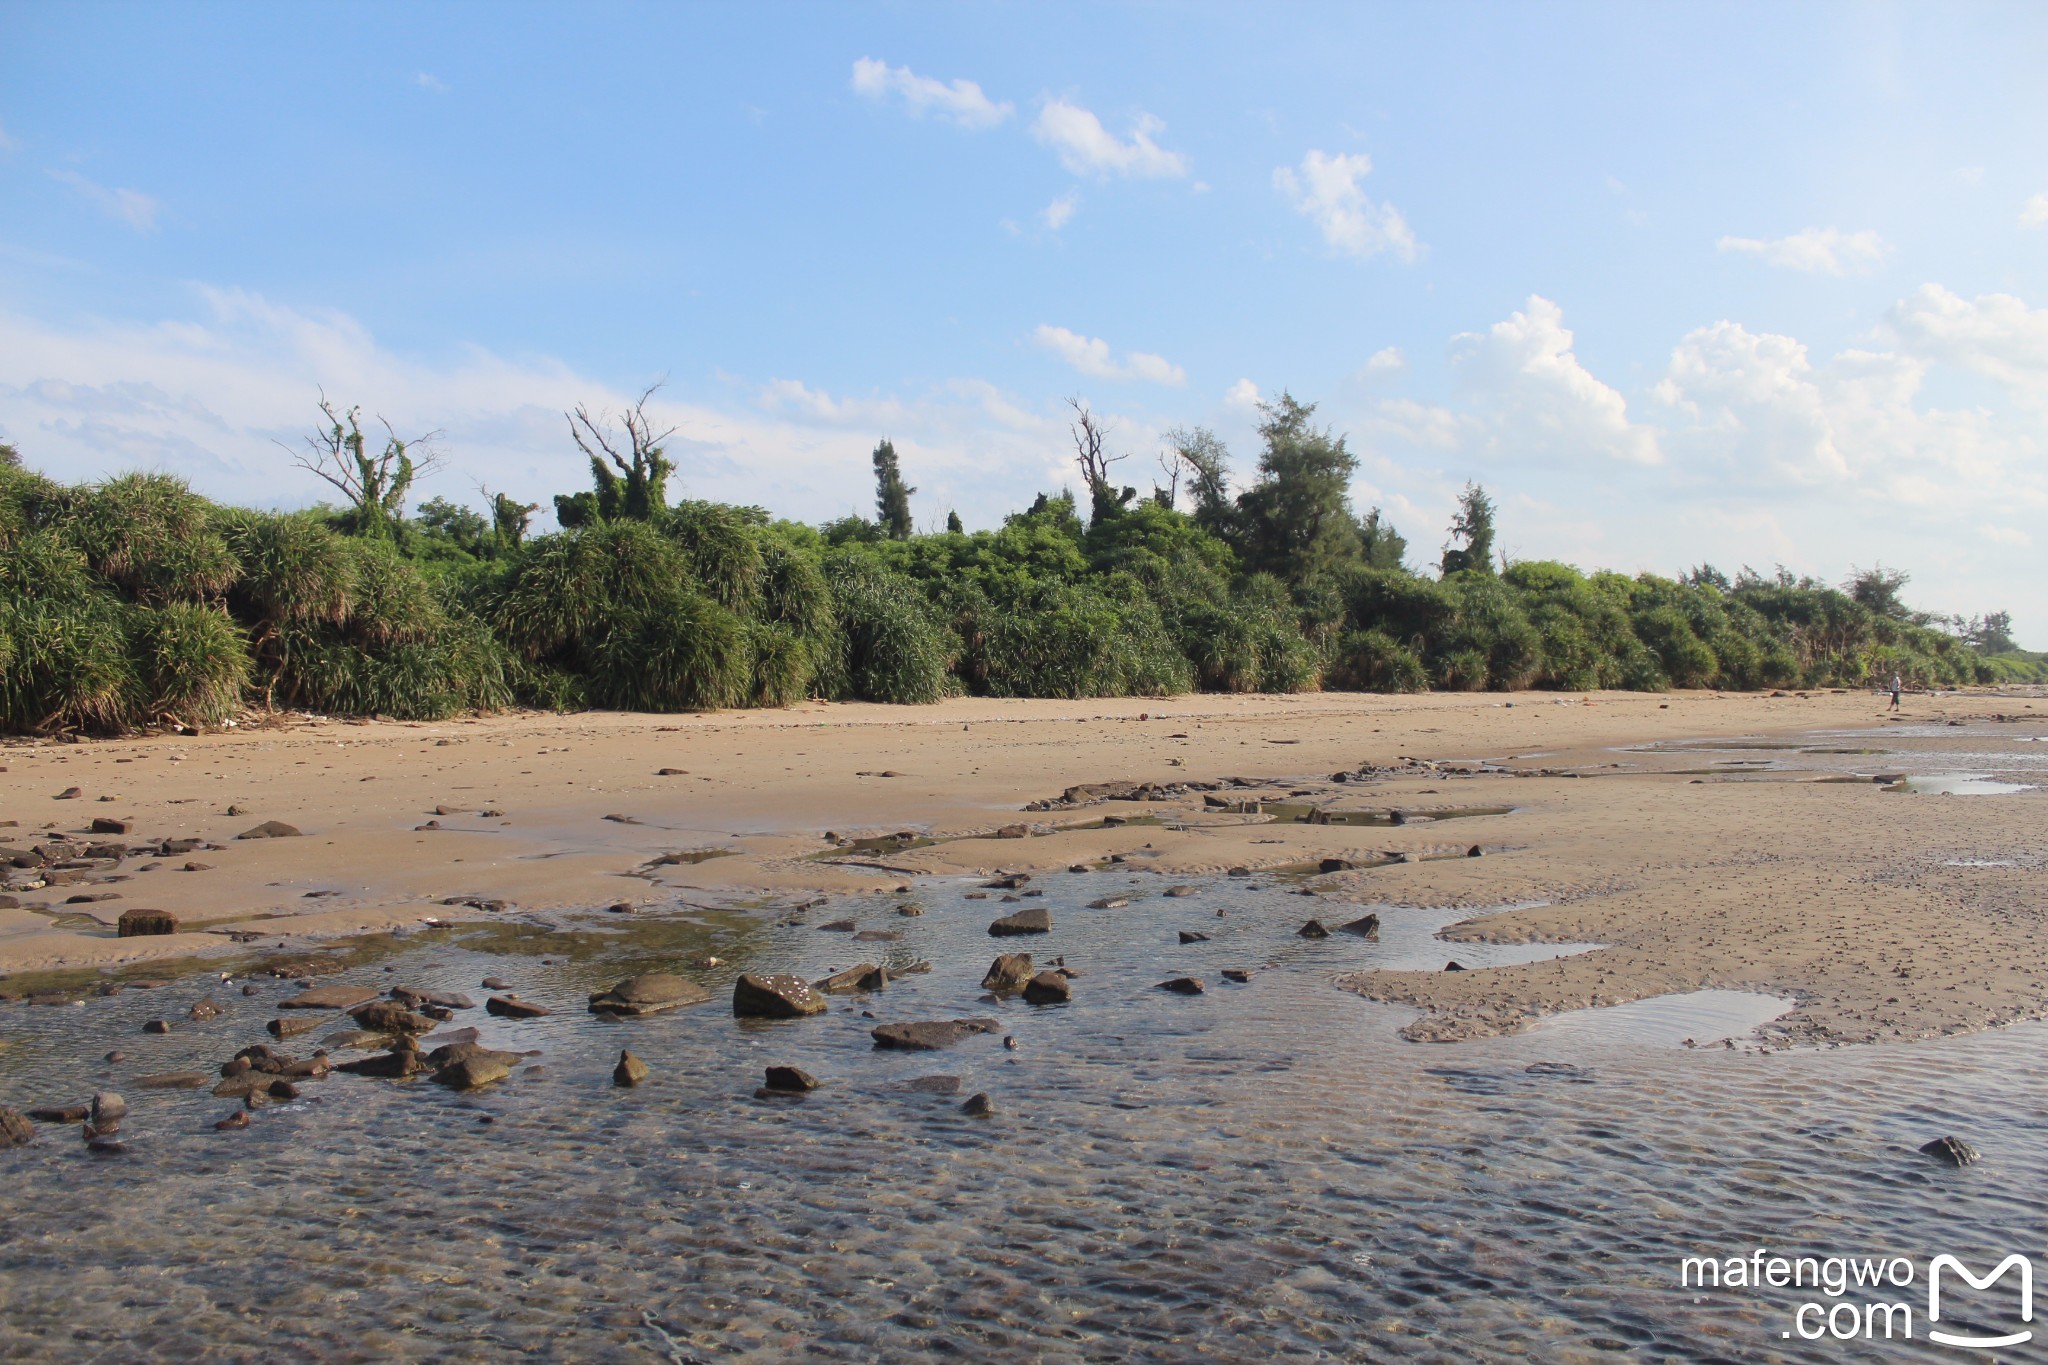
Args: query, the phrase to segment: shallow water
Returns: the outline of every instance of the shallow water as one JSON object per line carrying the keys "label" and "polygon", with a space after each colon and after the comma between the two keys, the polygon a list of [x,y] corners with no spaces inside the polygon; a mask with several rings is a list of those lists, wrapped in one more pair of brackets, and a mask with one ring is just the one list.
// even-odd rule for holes
{"label": "shallow water", "polygon": [[[657,923],[597,916],[590,933],[506,925],[432,933],[343,979],[468,990],[493,973],[558,1012],[523,1024],[464,1013],[497,1046],[542,1051],[535,1064],[479,1094],[338,1075],[232,1134],[210,1130],[232,1101],[133,1087],[137,1074],[215,1065],[261,1033],[286,985],[214,988],[227,1018],[144,1036],[143,1019],[183,1019],[204,978],[67,1008],[0,1009],[0,1101],[20,1108],[117,1088],[132,1102],[126,1157],[92,1159],[69,1127],[0,1158],[0,1353],[73,1359],[469,1359],[520,1351],[567,1359],[870,1360],[932,1355],[984,1360],[1587,1359],[1622,1353],[1697,1359],[1833,1358],[1839,1347],[1781,1338],[1806,1291],[1681,1291],[1679,1257],[1747,1255],[1754,1246],[1813,1256],[2039,1253],[2048,1205],[2048,1089],[2041,1026],[1911,1047],[1798,1053],[1681,1049],[1673,1028],[1708,1042],[1757,1001],[1681,998],[1562,1017],[1521,1036],[1449,1047],[1397,1039],[1410,1014],[1338,991],[1334,977],[1371,966],[1495,965],[1574,946],[1443,943],[1443,913],[1383,907],[1381,941],[1295,936],[1312,913],[1333,926],[1360,910],[1218,880],[1190,899],[1162,898],[1163,878],[1123,871],[1043,878],[1052,934],[997,941],[984,926],[1016,905],[965,900],[959,881],[920,886],[921,917],[898,917],[894,895],[812,911],[806,924],[723,916]],[[621,976],[712,952],[732,965],[693,974],[723,989],[736,967],[824,973],[863,959],[936,968],[807,1021],[735,1022],[722,1000],[639,1022],[589,1017],[583,996]],[[981,971],[1003,949],[1063,956],[1082,972],[1072,1005],[1042,1009],[982,997]],[[876,1021],[996,1016],[1019,1046],[982,1036],[939,1054],[876,1052],[866,1032]],[[826,1083],[803,1100],[753,1098],[766,1064],[799,1064]],[[1951,1171],[1914,1150],[1951,1131],[1983,1151],[1981,1164]],[[614,1090],[608,1071],[625,1044],[654,1068],[645,1087]],[[863,944],[813,926],[848,913],[901,941]],[[995,1118],[969,1119],[957,1105],[975,1090],[994,1097]],[[1209,983],[1198,997],[1153,988],[1184,973]],[[951,1096],[906,1088],[934,1073],[960,1078]],[[1120,893],[1129,907],[1088,911],[1083,901]],[[1224,966],[1254,969],[1249,985],[1221,983]]]}

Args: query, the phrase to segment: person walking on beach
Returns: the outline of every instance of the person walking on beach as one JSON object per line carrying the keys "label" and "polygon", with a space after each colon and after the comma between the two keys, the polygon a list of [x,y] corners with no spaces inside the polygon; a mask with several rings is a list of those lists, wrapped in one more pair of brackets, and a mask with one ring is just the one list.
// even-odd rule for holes
{"label": "person walking on beach", "polygon": [[1902,686],[1902,678],[1896,671],[1890,683],[1890,702],[1888,710],[1900,710]]}

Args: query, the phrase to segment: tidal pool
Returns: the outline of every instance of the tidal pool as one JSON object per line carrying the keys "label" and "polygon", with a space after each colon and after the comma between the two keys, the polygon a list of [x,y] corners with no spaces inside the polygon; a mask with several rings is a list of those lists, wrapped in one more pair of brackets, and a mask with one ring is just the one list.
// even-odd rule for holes
{"label": "tidal pool", "polygon": [[[1486,965],[1585,946],[1443,943],[1444,913],[1381,907],[1382,939],[1296,937],[1311,914],[1333,926],[1365,910],[1218,880],[1166,899],[1163,877],[1123,870],[1040,877],[1051,934],[995,940],[985,926],[1013,906],[952,881],[775,916],[451,927],[331,979],[469,992],[492,974],[557,1012],[525,1023],[464,1012],[491,1044],[541,1055],[483,1092],[335,1075],[234,1133],[212,1131],[233,1101],[133,1086],[142,1073],[208,1069],[257,1040],[289,985],[262,980],[254,997],[199,976],[74,1007],[0,1006],[0,1102],[20,1109],[112,1089],[128,1096],[127,1155],[88,1157],[75,1127],[42,1126],[35,1145],[0,1153],[0,1353],[14,1359],[469,1360],[517,1352],[571,1360],[1186,1360],[1835,1359],[1840,1346],[1781,1337],[1807,1292],[1680,1289],[1681,1257],[1784,1254],[1996,1257],[2037,1248],[2048,1204],[2048,1091],[2041,1025],[1909,1047],[1768,1053],[1677,1048],[1672,1008],[1733,1020],[1682,996],[1560,1018],[1521,1036],[1446,1046],[1401,1041],[1410,1013],[1337,990],[1334,977],[1376,966]],[[725,1000],[735,970],[796,970],[812,979],[862,960],[934,968],[795,1022],[734,1021]],[[651,1019],[617,1022],[584,1012],[587,993],[652,966],[677,967],[720,990],[713,1002]],[[1079,968],[1073,1004],[1043,1008],[985,998],[977,985],[992,956],[1011,949]],[[868,1030],[881,1021],[996,1017],[1018,1046],[984,1035],[941,1053],[875,1051]],[[803,1066],[825,1084],[803,1099],[754,1098],[768,1064]],[[1915,1149],[1952,1132],[1984,1153],[1977,1166],[1942,1168]],[[624,1046],[653,1068],[645,1086],[616,1090],[609,1071]],[[815,927],[843,916],[902,939],[864,942]],[[994,1098],[993,1117],[969,1118],[959,1102],[977,1090]],[[1208,983],[1197,997],[1155,989],[1182,974]],[[185,1022],[209,986],[224,1018]],[[933,1075],[958,1078],[953,1094],[912,1085]],[[325,1030],[280,1046],[304,1056]]]}

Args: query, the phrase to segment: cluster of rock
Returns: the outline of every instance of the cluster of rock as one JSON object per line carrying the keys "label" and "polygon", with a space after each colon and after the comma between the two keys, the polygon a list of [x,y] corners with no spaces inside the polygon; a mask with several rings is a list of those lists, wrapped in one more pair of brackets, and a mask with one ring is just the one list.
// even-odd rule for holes
{"label": "cluster of rock", "polygon": [[[0,909],[21,908],[20,895],[41,891],[63,892],[64,903],[79,905],[117,899],[121,893],[100,889],[126,882],[131,875],[120,870],[123,863],[135,859],[182,859],[191,853],[222,848],[201,839],[160,839],[136,844],[105,837],[58,837],[44,839],[27,846],[0,845]],[[92,822],[91,835],[126,835],[129,831],[129,821],[101,817]],[[183,870],[205,871],[208,864],[184,861]],[[154,870],[160,863],[149,863],[140,870]],[[148,932],[174,932],[160,929]]]}

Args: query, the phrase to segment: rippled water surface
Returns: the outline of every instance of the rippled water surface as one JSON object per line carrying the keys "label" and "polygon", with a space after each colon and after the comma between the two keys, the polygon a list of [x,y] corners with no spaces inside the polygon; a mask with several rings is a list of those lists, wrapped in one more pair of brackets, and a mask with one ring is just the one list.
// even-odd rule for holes
{"label": "rippled water surface", "polygon": [[[1374,965],[1484,967],[1571,948],[1441,943],[1442,914],[1383,907],[1382,940],[1297,938],[1303,919],[1349,917],[1283,887],[1214,882],[1189,899],[1162,898],[1163,878],[1121,872],[1041,878],[1056,929],[1033,939],[991,940],[985,924],[1016,906],[966,898],[960,882],[921,886],[913,919],[889,896],[810,912],[808,923],[592,921],[586,933],[504,925],[425,934],[342,979],[469,991],[494,974],[558,1012],[526,1023],[463,1014],[492,1044],[541,1053],[510,1079],[476,1094],[337,1075],[236,1133],[211,1130],[235,1105],[200,1091],[138,1091],[136,1075],[217,1064],[257,1040],[286,984],[211,986],[228,1017],[184,1024],[205,977],[71,1007],[0,1006],[0,1102],[20,1108],[116,1088],[132,1102],[125,1157],[88,1157],[75,1128],[43,1127],[36,1145],[0,1154],[0,1351],[40,1359],[473,1359],[525,1352],[566,1359],[836,1360],[1587,1359],[1622,1353],[1685,1359],[1837,1358],[1781,1335],[1806,1291],[1681,1292],[1681,1255],[2041,1254],[2048,1171],[2048,1091],[2039,1026],[1914,1047],[1799,1053],[1682,1049],[1673,1035],[1746,1029],[1770,1001],[1685,999],[1563,1018],[1521,1037],[1445,1047],[1400,1042],[1405,1013],[1336,990],[1336,975]],[[735,1022],[723,998],[735,967],[818,975],[863,960],[935,967],[806,1021]],[[721,991],[714,1002],[646,1021],[609,1021],[583,1012],[584,995],[638,969],[686,963],[713,950],[730,965],[690,972]],[[1043,1008],[983,998],[977,984],[992,955],[1010,947],[1080,968],[1072,1005]],[[876,1052],[867,1033],[876,1021],[995,1016],[1018,1046],[985,1035],[938,1053]],[[754,1098],[767,1064],[799,1064],[825,1083],[805,1099]],[[1952,1131],[1984,1152],[1979,1165],[1949,1170],[1915,1149]],[[624,1044],[654,1068],[646,1086],[615,1090],[609,1071]],[[859,942],[814,926],[845,913],[901,941]],[[994,1098],[994,1117],[968,1118],[958,1105],[976,1090]],[[1154,989],[1182,973],[1209,985],[1191,998]],[[910,1088],[933,1074],[959,1078],[957,1094]],[[1091,911],[1085,900],[1128,893],[1129,907]],[[168,1037],[139,1031],[152,1016],[181,1021]],[[1223,967],[1253,968],[1250,984],[1222,983]]]}

